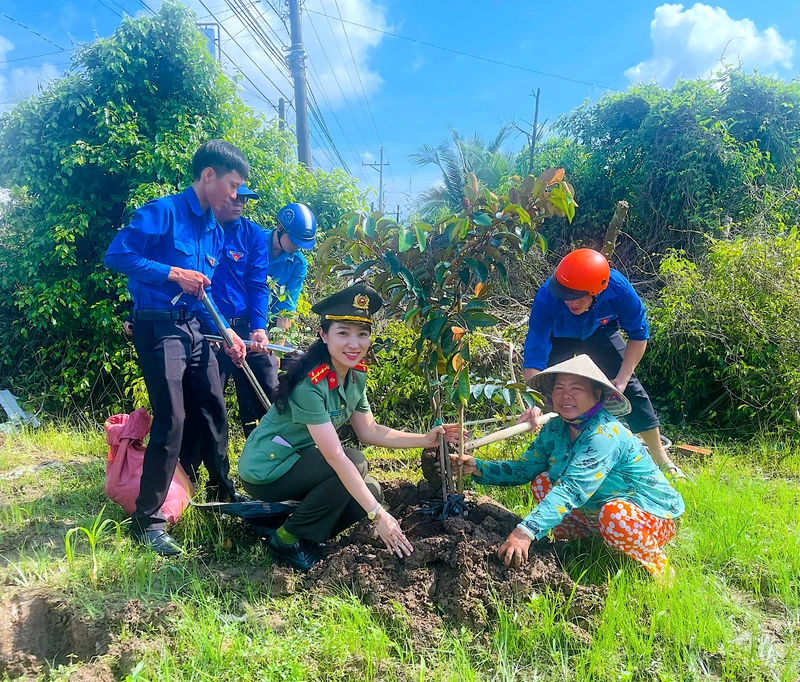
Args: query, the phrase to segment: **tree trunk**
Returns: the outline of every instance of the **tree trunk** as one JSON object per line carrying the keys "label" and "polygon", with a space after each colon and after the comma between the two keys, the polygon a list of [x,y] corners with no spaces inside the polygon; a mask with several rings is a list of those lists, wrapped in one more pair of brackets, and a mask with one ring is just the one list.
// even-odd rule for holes
{"label": "tree trunk", "polygon": [[615,213],[607,229],[601,253],[609,260],[615,251],[617,238],[625,221],[627,218],[630,207],[628,201],[618,201],[616,208]]}

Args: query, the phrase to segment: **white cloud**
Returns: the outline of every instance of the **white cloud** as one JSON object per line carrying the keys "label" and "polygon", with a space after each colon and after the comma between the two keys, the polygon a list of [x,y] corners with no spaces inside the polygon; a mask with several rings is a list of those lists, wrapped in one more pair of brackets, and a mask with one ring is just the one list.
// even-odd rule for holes
{"label": "white cloud", "polygon": [[[7,71],[0,71],[0,112],[12,107],[17,103],[44,88],[48,82],[58,77],[61,72],[53,65],[48,62],[39,66],[13,68]],[[7,55],[13,51],[15,47],[11,41],[0,35],[0,65],[4,65]]]}
{"label": "white cloud", "polygon": [[410,67],[411,72],[414,73],[421,69],[426,63],[424,56],[418,55],[411,64]]}
{"label": "white cloud", "polygon": [[754,22],[748,18],[732,19],[724,8],[697,3],[687,10],[680,4],[664,4],[656,8],[650,27],[653,51],[652,57],[626,70],[625,76],[633,82],[656,81],[663,85],[669,85],[679,77],[690,78],[707,75],[719,68],[721,56],[726,63],[740,63],[749,67],[768,67],[776,65],[791,69],[796,41],[784,39],[773,26],[759,32]]}
{"label": "white cloud", "polygon": [[[376,92],[382,84],[381,76],[371,66],[371,51],[381,43],[382,34],[339,21],[336,3],[332,0],[306,0],[303,5],[302,28],[306,54],[307,78],[320,106],[326,109],[328,101],[333,108],[339,108],[347,101],[363,96],[361,83],[367,96]],[[204,0],[222,26],[221,33],[223,61],[230,67],[233,62],[255,83],[258,89],[274,102],[283,94],[291,99],[293,90],[288,70],[278,67],[253,35],[245,19],[231,13],[227,7],[221,9],[217,1],[212,4]],[[337,0],[342,19],[388,31],[385,15],[387,11],[374,0]],[[286,54],[276,35],[285,46],[290,44],[289,34],[283,23],[263,0],[256,0],[248,10],[280,52]],[[216,21],[198,0],[188,0],[202,21]],[[245,91],[245,98],[256,108],[270,108],[262,101]],[[241,80],[246,91],[256,92],[253,84],[246,79]],[[360,83],[354,67],[354,58],[360,75]]]}

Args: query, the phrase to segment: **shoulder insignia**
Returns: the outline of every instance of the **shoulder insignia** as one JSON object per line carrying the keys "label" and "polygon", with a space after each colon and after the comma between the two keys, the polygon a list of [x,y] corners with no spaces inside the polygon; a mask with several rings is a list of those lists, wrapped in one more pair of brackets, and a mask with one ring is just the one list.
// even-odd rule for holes
{"label": "shoulder insignia", "polygon": [[316,385],[324,378],[330,373],[330,368],[327,363],[323,363],[308,373],[308,376],[311,380],[312,384]]}
{"label": "shoulder insignia", "polygon": [[368,370],[368,366],[363,362],[359,362],[358,364],[354,366],[354,369],[363,372],[367,372]]}

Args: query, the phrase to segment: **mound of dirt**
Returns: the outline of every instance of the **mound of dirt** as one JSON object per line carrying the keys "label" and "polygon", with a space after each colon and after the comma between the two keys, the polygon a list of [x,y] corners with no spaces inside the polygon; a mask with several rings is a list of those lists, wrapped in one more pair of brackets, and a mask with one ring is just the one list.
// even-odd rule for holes
{"label": "mound of dirt", "polygon": [[577,586],[561,565],[551,544],[533,543],[529,561],[519,568],[506,569],[496,555],[497,548],[520,521],[519,517],[487,497],[474,498],[467,493],[468,515],[440,520],[422,512],[426,502],[437,495],[425,480],[419,484],[399,483],[385,489],[385,504],[398,520],[415,549],[411,557],[400,559],[389,553],[370,525],[364,521],[349,535],[328,546],[325,560],[316,566],[308,577],[315,587],[349,587],[380,613],[391,617],[397,613],[396,604],[401,605],[411,618],[414,630],[426,630],[438,626],[442,620],[480,630],[492,617],[496,599],[507,603],[526,598],[549,588],[571,599],[570,616],[578,621],[589,616],[602,602],[599,589],[591,586]]}
{"label": "mound of dirt", "polygon": [[45,593],[29,592],[14,595],[0,602],[0,674],[12,678],[38,672],[46,663],[59,665],[87,661],[108,651],[109,636],[104,622],[90,623],[75,615],[74,611],[61,601]]}

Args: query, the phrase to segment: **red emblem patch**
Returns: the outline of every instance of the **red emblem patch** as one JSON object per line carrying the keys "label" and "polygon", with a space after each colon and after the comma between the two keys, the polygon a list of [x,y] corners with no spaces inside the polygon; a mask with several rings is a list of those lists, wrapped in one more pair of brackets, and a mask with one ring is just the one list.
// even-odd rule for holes
{"label": "red emblem patch", "polygon": [[239,260],[243,258],[245,254],[241,252],[231,251],[229,251],[229,254],[233,260],[238,262]]}
{"label": "red emblem patch", "polygon": [[337,376],[335,372],[329,372],[327,378],[329,389],[334,389],[338,387],[338,380]]}
{"label": "red emblem patch", "polygon": [[607,317],[599,320],[600,324],[605,325],[609,322],[610,318],[608,317]]}

